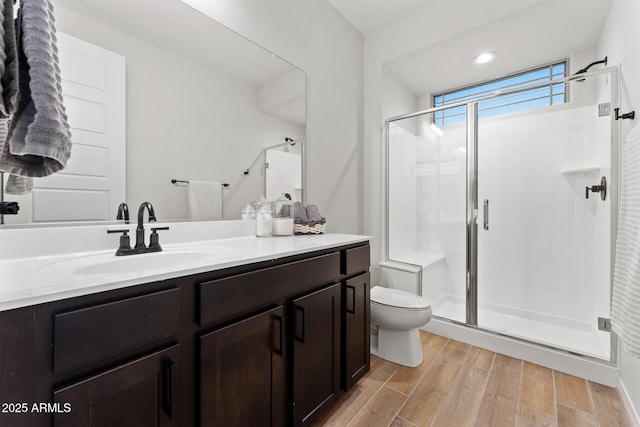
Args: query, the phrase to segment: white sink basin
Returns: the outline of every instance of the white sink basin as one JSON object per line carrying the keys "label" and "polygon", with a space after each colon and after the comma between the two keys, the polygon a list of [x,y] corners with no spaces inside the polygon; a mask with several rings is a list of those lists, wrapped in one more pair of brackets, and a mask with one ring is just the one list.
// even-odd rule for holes
{"label": "white sink basin", "polygon": [[116,256],[112,253],[108,254],[91,255],[55,262],[42,266],[39,270],[44,271],[48,270],[65,271],[74,275],[92,275],[164,272],[212,264],[233,252],[232,248],[217,247],[200,250],[172,250],[143,254]]}
{"label": "white sink basin", "polygon": [[73,273],[78,275],[99,274],[113,274],[134,272],[138,271],[161,270],[170,269],[180,267],[187,267],[196,264],[200,265],[212,260],[216,254],[205,252],[158,252],[156,253],[142,254],[114,257],[109,260],[91,264],[73,269]]}

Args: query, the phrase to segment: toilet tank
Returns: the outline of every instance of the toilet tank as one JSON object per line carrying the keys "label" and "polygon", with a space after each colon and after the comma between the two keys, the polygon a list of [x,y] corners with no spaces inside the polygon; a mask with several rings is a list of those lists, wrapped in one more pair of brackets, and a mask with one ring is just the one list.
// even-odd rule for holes
{"label": "toilet tank", "polygon": [[380,285],[393,289],[396,289],[422,296],[421,287],[421,267],[416,265],[401,263],[390,261],[380,262]]}

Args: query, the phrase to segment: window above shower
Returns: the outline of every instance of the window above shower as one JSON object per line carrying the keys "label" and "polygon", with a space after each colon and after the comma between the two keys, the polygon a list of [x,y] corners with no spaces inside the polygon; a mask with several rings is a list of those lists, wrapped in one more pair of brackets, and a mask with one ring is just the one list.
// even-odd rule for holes
{"label": "window above shower", "polygon": [[[567,60],[556,62],[494,80],[442,92],[433,96],[433,107],[441,107],[521,88],[532,85],[563,78],[567,76]],[[478,113],[479,118],[483,118],[559,104],[568,102],[568,87],[565,83],[551,84],[550,85],[480,101]],[[435,126],[440,127],[465,121],[466,109],[465,105],[461,105],[435,112],[433,118]]]}

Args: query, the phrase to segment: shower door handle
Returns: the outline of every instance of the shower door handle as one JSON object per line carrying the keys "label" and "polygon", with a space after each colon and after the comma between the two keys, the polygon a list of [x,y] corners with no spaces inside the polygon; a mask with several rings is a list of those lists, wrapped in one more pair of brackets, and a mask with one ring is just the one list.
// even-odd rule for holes
{"label": "shower door handle", "polygon": [[483,206],[484,207],[483,216],[483,226],[484,230],[489,230],[489,200],[485,198]]}

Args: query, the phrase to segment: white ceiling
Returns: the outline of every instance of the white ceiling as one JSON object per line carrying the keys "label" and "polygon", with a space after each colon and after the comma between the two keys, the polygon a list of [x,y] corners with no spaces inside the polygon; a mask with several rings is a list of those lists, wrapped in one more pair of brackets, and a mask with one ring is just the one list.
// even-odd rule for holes
{"label": "white ceiling", "polygon": [[[573,69],[581,68],[591,62],[603,58],[592,58],[588,52],[593,51],[601,32],[612,0],[326,0],[365,36],[365,42],[377,43],[382,38],[389,40],[395,37],[406,45],[407,37],[420,38],[419,42],[411,41],[413,45],[421,47],[412,52],[383,64],[413,93],[418,96],[496,78],[525,69],[574,56],[578,57]],[[480,66],[472,63],[472,58],[484,51],[497,52],[495,62]],[[476,22],[461,24],[462,16],[474,10],[478,10]],[[423,21],[424,28],[416,30]]]}
{"label": "white ceiling", "polygon": [[[495,78],[568,57],[573,54],[592,51],[600,35],[611,1],[607,0],[548,0],[487,24],[459,34],[387,63],[386,67],[415,95],[429,94]],[[484,51],[496,52],[498,58],[489,64],[479,65],[472,63],[472,58]],[[572,64],[576,70],[598,59],[588,55],[588,59],[578,59],[576,64]]]}
{"label": "white ceiling", "polygon": [[428,6],[436,0],[326,0],[356,28],[363,33],[376,30],[394,22],[418,10]]}

